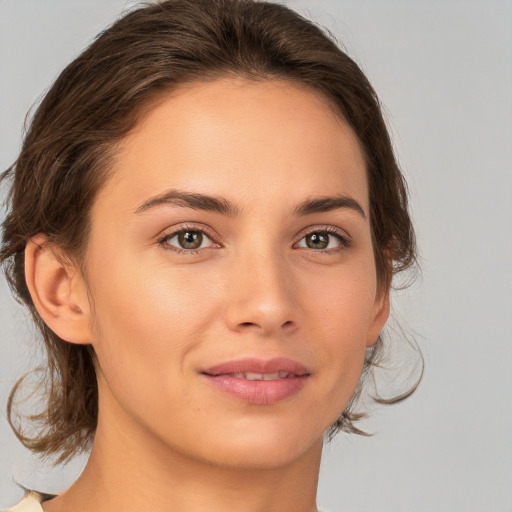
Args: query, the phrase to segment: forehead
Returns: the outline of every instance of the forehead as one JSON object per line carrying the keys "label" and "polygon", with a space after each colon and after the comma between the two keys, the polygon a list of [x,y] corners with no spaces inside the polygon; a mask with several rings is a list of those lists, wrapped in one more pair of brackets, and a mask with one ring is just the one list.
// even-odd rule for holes
{"label": "forehead", "polygon": [[118,146],[113,168],[113,176],[98,196],[108,195],[111,202],[116,194],[126,207],[135,206],[142,199],[171,188],[257,201],[298,202],[306,196],[340,193],[353,195],[367,209],[368,197],[364,155],[355,133],[321,94],[289,82],[273,81],[250,81],[238,78],[226,78],[212,82],[187,85],[162,97],[145,114],[135,128]]}

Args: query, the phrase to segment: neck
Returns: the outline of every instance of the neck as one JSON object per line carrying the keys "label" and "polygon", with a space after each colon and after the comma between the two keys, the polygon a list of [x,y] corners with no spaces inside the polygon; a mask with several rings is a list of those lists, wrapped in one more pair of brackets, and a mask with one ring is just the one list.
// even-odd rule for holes
{"label": "neck", "polygon": [[316,511],[316,492],[322,447],[322,439],[317,440],[299,457],[285,465],[252,468],[248,467],[211,465],[204,461],[192,459],[164,445],[136,426],[120,428],[112,418],[100,418],[94,444],[88,464],[80,477],[70,489],[56,498],[44,504],[44,511],[49,512],[71,511],[76,512],[109,512],[116,509],[125,512],[145,511],[160,512],[225,512],[229,510],[240,512],[312,512]]}

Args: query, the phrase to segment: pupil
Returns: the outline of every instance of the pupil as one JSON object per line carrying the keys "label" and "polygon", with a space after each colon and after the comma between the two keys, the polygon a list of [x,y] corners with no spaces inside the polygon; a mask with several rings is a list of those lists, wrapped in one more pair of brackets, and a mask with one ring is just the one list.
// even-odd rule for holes
{"label": "pupil", "polygon": [[328,239],[328,235],[320,233],[314,233],[306,236],[306,244],[309,248],[318,249],[325,249],[328,245],[329,240]]}
{"label": "pupil", "polygon": [[180,233],[179,233],[178,237],[179,243],[183,248],[190,249],[196,249],[200,247],[202,242],[202,233],[195,231],[185,231]]}

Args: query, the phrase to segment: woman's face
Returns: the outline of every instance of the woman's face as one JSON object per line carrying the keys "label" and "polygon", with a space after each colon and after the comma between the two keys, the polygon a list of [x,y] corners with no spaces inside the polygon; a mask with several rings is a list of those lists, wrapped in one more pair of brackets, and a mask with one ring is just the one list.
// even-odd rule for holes
{"label": "woman's face", "polygon": [[99,362],[100,413],[98,433],[111,429],[131,442],[145,443],[211,464],[245,467],[272,467],[292,461],[321,444],[322,435],[342,411],[358,383],[367,347],[374,343],[387,317],[387,294],[378,291],[370,231],[368,192],[363,154],[354,133],[317,94],[288,83],[221,79],[211,83],[189,86],[163,99],[119,146],[112,175],[97,197],[92,212],[92,227],[85,268],[93,315],[90,338]]}

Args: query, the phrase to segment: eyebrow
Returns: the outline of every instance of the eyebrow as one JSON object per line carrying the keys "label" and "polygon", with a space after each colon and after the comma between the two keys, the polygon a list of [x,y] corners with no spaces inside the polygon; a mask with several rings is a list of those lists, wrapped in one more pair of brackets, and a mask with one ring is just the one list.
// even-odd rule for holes
{"label": "eyebrow", "polygon": [[[140,214],[154,207],[165,205],[170,205],[214,212],[229,216],[234,217],[240,214],[240,209],[225,198],[196,193],[185,192],[173,189],[151,198],[142,203],[135,211],[136,214]],[[338,195],[339,196],[327,196],[305,200],[294,208],[294,214],[300,216],[304,216],[316,213],[328,212],[337,209],[349,209],[355,211],[364,219],[366,219],[366,215],[360,204],[354,199],[350,197]]]}
{"label": "eyebrow", "polygon": [[190,193],[177,190],[170,190],[162,194],[149,199],[136,209],[135,213],[140,214],[154,207],[164,205],[171,205],[201,210],[216,212],[224,215],[235,216],[239,215],[239,209],[234,205],[225,199],[218,197],[197,193]]}
{"label": "eyebrow", "polygon": [[354,199],[347,196],[338,195],[336,196],[328,196],[310,199],[307,200],[299,204],[295,209],[294,213],[300,216],[309,215],[309,214],[327,212],[336,209],[350,209],[360,214],[363,219],[366,219],[366,215],[361,205]]}

